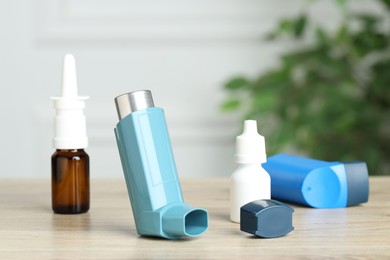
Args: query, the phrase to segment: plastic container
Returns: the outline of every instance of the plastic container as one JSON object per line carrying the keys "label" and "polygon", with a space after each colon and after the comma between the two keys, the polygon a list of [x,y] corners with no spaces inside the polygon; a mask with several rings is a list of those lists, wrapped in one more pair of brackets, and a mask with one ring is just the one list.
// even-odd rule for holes
{"label": "plastic container", "polygon": [[236,152],[235,157],[238,167],[231,176],[230,189],[230,218],[232,222],[240,223],[240,208],[244,205],[252,201],[272,198],[271,197],[271,188],[270,177],[266,170],[260,164],[266,162],[265,142],[264,137],[258,134],[257,129],[257,122],[254,120],[246,120],[244,123],[244,129],[242,134],[236,138]]}

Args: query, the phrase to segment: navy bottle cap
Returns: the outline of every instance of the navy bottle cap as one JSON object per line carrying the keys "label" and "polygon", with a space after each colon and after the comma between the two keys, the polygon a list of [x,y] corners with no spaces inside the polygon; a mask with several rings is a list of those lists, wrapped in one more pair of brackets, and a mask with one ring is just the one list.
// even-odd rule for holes
{"label": "navy bottle cap", "polygon": [[240,230],[255,235],[259,237],[269,238],[273,238],[283,236],[291,232],[294,228],[292,225],[292,215],[294,211],[293,208],[278,201],[274,200],[256,200],[245,205],[241,207],[240,216]]}

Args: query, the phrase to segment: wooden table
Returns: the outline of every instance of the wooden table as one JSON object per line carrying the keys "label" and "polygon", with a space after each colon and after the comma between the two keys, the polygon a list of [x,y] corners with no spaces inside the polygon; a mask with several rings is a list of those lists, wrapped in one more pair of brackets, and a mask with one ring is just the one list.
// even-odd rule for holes
{"label": "wooden table", "polygon": [[209,231],[198,238],[173,241],[156,238],[140,238],[136,233],[124,180],[92,180],[91,207],[90,213],[79,215],[54,215],[50,207],[50,180],[0,180],[0,259],[137,259],[142,258],[165,259],[172,258],[189,259],[219,258],[223,259],[254,258],[258,259],[305,258],[327,258],[390,259],[390,177],[370,177],[370,198],[368,203],[359,206],[342,209],[314,209],[294,206],[293,223],[296,229],[285,237],[271,239],[256,238],[239,230],[239,225],[229,222],[229,179],[198,179],[181,181],[185,200],[193,206],[203,207],[209,210]]}

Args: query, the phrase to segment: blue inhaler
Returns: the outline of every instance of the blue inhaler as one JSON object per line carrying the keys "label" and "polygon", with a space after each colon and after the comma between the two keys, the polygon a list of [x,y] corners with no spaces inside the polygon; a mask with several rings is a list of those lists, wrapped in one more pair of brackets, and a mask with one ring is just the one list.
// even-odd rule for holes
{"label": "blue inhaler", "polygon": [[189,205],[184,203],[168,132],[163,109],[154,106],[150,90],[142,90],[124,94],[115,98],[116,107],[120,120],[115,129],[115,133],[133,214],[138,234],[144,236],[157,236],[172,239],[177,239],[183,237],[197,237],[206,231],[208,226],[208,214],[206,210],[198,208],[193,208]]}
{"label": "blue inhaler", "polygon": [[369,193],[369,187],[367,165],[363,162],[353,162],[349,163],[329,162],[289,155],[283,154],[279,154],[268,158],[267,162],[262,165],[271,176],[271,198],[304,205],[316,208],[339,208],[357,205],[368,201]]}

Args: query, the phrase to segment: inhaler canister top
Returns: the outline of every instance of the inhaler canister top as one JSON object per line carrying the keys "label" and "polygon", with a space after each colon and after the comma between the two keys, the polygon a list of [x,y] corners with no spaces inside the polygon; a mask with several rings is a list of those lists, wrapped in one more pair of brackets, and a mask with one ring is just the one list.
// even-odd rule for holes
{"label": "inhaler canister top", "polygon": [[152,107],[154,107],[154,104],[151,92],[150,90],[138,90],[140,91],[135,91],[123,94],[116,97],[115,100],[116,107],[119,119],[120,120],[122,119],[131,113],[140,110]]}

